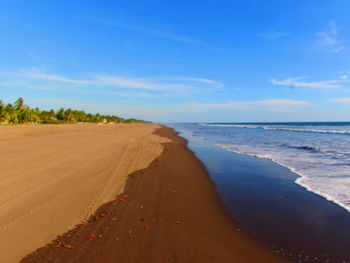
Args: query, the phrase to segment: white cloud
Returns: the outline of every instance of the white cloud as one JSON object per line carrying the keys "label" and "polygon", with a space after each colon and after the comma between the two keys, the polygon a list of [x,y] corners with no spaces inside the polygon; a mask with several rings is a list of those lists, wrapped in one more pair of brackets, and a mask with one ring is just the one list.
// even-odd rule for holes
{"label": "white cloud", "polygon": [[49,85],[45,85],[31,84],[26,82],[16,81],[6,81],[4,82],[0,82],[0,88],[3,87],[21,87],[29,89],[44,90],[48,90],[46,91],[52,90],[55,88]]}
{"label": "white cloud", "polygon": [[90,85],[96,85],[109,86],[122,87],[134,89],[140,89],[158,91],[163,91],[165,87],[160,85],[157,83],[150,82],[146,80],[137,79],[131,78],[126,78],[118,76],[113,76],[105,74],[95,74],[95,79],[91,81]]}
{"label": "white cloud", "polygon": [[237,102],[215,103],[190,103],[183,105],[190,110],[216,109],[228,109],[249,110],[257,110],[280,111],[288,111],[293,109],[308,106],[312,104],[305,101],[298,100],[284,99],[267,99],[265,100],[251,101]]}
{"label": "white cloud", "polygon": [[342,88],[344,83],[348,82],[350,81],[346,79],[342,79],[323,81],[315,81],[313,82],[309,81],[305,81],[306,77],[295,77],[293,78],[287,78],[282,80],[272,79],[270,81],[272,84],[280,86],[287,86],[295,88],[297,87],[314,88],[333,89],[337,89]]}
{"label": "white cloud", "polygon": [[276,39],[290,35],[288,34],[290,33],[277,31],[271,30],[268,31],[262,32],[257,33],[256,35],[259,37],[267,39]]}
{"label": "white cloud", "polygon": [[176,79],[187,81],[200,82],[208,84],[211,84],[217,86],[222,87],[225,86],[221,83],[220,82],[209,79],[201,78],[193,78],[183,77],[179,77]]}
{"label": "white cloud", "polygon": [[345,48],[344,44],[343,46],[343,41],[339,33],[339,30],[335,22],[331,21],[329,24],[328,29],[322,32],[317,33],[316,35],[318,39],[317,38],[316,44],[322,49],[328,52],[334,53],[338,53],[343,51]]}
{"label": "white cloud", "polygon": [[[169,93],[182,96],[186,96],[200,92],[211,92],[219,90],[222,90],[224,85],[217,81],[205,78],[185,77],[173,77],[169,76],[165,77],[147,78],[140,78],[128,77],[98,73],[92,74],[85,78],[72,78],[61,75],[53,74],[44,72],[36,68],[26,69],[15,72],[2,72],[2,75],[7,75],[10,79],[7,84],[11,83],[12,86],[20,86],[25,88],[60,89],[65,89],[70,88],[73,90],[81,90],[91,88],[102,87],[110,89],[113,91],[119,91],[121,96],[125,96],[135,94],[135,96],[150,97],[156,93]],[[0,83],[0,87],[5,85],[7,83]],[[143,90],[142,94],[138,91]],[[127,92],[124,90],[130,90]]]}
{"label": "white cloud", "polygon": [[90,80],[83,80],[73,79],[58,75],[53,74],[49,74],[41,72],[38,69],[34,68],[30,69],[32,70],[22,70],[17,73],[12,73],[14,74],[19,76],[19,77],[32,79],[45,80],[55,82],[65,83],[81,85],[90,85],[94,83]]}
{"label": "white cloud", "polygon": [[345,104],[350,104],[350,97],[344,97],[342,98],[337,98],[333,99],[333,101]]}

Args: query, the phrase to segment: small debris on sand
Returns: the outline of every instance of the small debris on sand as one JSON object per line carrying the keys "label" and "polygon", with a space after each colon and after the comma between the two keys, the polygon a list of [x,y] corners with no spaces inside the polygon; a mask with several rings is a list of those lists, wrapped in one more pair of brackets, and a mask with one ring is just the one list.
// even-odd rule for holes
{"label": "small debris on sand", "polygon": [[87,238],[87,240],[94,240],[95,238],[95,234],[90,234]]}
{"label": "small debris on sand", "polygon": [[119,201],[123,202],[128,201],[128,196],[125,194],[123,194],[119,199]]}
{"label": "small debris on sand", "polygon": [[108,231],[108,227],[104,227],[99,229],[101,230],[99,231],[103,232],[107,232]]}
{"label": "small debris on sand", "polygon": [[63,247],[67,249],[72,249],[72,245],[68,244],[63,245]]}
{"label": "small debris on sand", "polygon": [[102,218],[108,215],[108,213],[107,212],[103,212],[99,214],[98,217]]}

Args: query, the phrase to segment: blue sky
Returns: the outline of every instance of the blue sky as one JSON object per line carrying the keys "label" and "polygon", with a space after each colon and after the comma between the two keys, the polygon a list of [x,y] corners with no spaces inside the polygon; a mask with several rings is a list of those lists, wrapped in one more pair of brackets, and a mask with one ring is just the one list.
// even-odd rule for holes
{"label": "blue sky", "polygon": [[224,122],[281,121],[350,121],[350,2],[346,0],[276,0],[180,1],[24,1],[10,0],[0,3],[0,99],[6,102],[12,102],[19,96],[24,97],[26,104],[44,109],[68,107],[94,112],[116,114],[125,117],[134,117],[159,122],[201,122],[217,121]]}

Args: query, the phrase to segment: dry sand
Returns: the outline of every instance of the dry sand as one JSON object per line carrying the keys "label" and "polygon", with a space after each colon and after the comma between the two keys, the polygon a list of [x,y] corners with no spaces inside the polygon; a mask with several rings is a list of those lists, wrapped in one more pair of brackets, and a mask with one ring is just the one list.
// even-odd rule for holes
{"label": "dry sand", "polygon": [[186,141],[178,136],[170,128],[161,128],[155,133],[171,140],[171,143],[164,143],[164,150],[160,156],[154,160],[148,168],[132,173],[129,177],[124,192],[114,200],[101,206],[96,213],[97,217],[91,217],[88,222],[64,234],[48,245],[39,249],[22,259],[21,263],[112,263],[116,262],[127,263],[167,263],[171,262],[190,263],[279,263],[287,262],[263,247],[242,230],[230,217],[217,196],[215,188],[203,166],[186,147]]}
{"label": "dry sand", "polygon": [[160,126],[147,124],[113,125],[94,125],[54,125],[16,126],[0,127],[0,158],[1,162],[0,177],[0,263],[16,263],[27,254],[44,245],[63,233],[71,229],[88,218],[100,205],[113,200],[117,195],[123,191],[128,174],[147,167],[163,150],[162,142],[167,140],[152,133]]}

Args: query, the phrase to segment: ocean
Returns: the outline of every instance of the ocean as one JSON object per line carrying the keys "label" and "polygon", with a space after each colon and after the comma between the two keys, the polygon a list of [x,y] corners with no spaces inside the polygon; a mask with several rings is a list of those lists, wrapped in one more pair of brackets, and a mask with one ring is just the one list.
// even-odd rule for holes
{"label": "ocean", "polygon": [[350,212],[350,122],[314,122],[312,123],[300,122],[298,123],[212,123],[182,124],[183,128],[191,131],[193,135],[209,141],[226,150],[240,154],[253,156],[259,158],[269,159],[281,165],[286,167],[299,176],[294,182],[314,193],[334,202]]}
{"label": "ocean", "polygon": [[221,199],[233,218],[248,233],[259,240],[274,252],[287,257],[291,262],[338,263],[350,262],[350,251],[348,247],[350,241],[350,123],[192,123],[167,125],[179,132],[181,136],[188,140],[188,146],[207,169]]}

